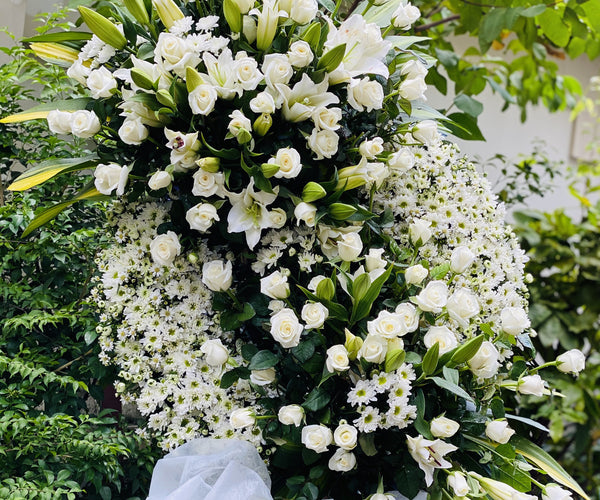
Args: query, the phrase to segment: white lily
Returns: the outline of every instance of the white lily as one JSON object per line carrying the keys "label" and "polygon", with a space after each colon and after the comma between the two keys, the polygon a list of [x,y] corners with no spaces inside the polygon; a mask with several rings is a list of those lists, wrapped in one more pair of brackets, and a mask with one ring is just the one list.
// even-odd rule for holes
{"label": "white lily", "polygon": [[436,468],[440,468],[444,469],[452,467],[452,464],[443,457],[448,453],[457,450],[457,447],[438,439],[433,441],[425,439],[421,434],[416,437],[407,436],[407,443],[410,454],[425,474],[426,485],[429,486],[433,483],[433,473]]}
{"label": "white lily", "polygon": [[201,76],[210,82],[214,87],[219,97],[223,99],[230,100],[234,98],[236,93],[240,95],[244,91],[237,82],[235,69],[236,65],[231,52],[229,49],[224,49],[217,59],[214,55],[209,52],[204,52],[203,59],[207,69],[208,74],[201,74]]}
{"label": "white lily", "polygon": [[329,85],[327,80],[323,80],[320,84],[315,84],[305,72],[300,82],[296,83],[293,88],[280,84],[276,84],[277,89],[283,97],[283,114],[286,120],[293,122],[298,122],[306,120],[311,117],[316,108],[321,107],[325,107],[331,104],[339,103],[339,99],[335,94],[327,92]]}
{"label": "white lily", "polygon": [[228,215],[228,231],[232,233],[245,232],[247,243],[250,249],[254,248],[260,239],[262,229],[274,228],[273,221],[267,208],[277,197],[278,193],[278,187],[274,188],[274,193],[269,193],[262,191],[254,192],[254,179],[251,179],[248,187],[238,194],[228,194],[232,207]]}

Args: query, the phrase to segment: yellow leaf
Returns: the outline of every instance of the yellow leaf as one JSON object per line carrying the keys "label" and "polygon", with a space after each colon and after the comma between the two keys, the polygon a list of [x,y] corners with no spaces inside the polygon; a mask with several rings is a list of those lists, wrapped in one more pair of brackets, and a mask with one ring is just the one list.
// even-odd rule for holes
{"label": "yellow leaf", "polygon": [[96,164],[95,157],[82,158],[56,159],[43,162],[29,169],[19,176],[7,189],[11,191],[23,191],[43,183],[49,179],[59,174],[79,170],[84,170],[91,167]]}
{"label": "yellow leaf", "polygon": [[78,51],[62,44],[49,42],[38,42],[30,44],[31,49],[35,52],[36,56],[47,62],[58,65],[67,67],[77,60],[79,53]]}
{"label": "yellow leaf", "polygon": [[5,117],[0,119],[0,123],[5,124],[16,123],[37,119],[46,119],[49,112],[53,110],[70,111],[77,111],[85,108],[90,99],[91,98],[73,98],[75,99],[62,100],[46,103],[30,108],[29,110]]}

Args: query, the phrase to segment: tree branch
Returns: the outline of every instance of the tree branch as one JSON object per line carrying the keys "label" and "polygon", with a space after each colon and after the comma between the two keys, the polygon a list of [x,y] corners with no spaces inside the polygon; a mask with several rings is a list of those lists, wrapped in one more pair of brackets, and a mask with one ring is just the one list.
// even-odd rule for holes
{"label": "tree branch", "polygon": [[439,25],[451,22],[460,18],[460,14],[456,14],[446,18],[433,22],[423,25],[415,27],[415,32],[420,32],[425,31]]}

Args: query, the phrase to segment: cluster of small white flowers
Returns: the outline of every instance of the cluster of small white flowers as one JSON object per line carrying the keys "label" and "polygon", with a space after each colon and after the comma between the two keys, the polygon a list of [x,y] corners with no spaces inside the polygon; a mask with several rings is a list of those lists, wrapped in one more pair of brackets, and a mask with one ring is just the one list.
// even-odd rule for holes
{"label": "cluster of small white flowers", "polygon": [[168,220],[169,204],[146,203],[135,206],[116,206],[111,221],[118,244],[112,245],[101,253],[97,262],[100,273],[91,296],[100,311],[100,322],[98,328],[102,362],[119,367],[117,391],[124,401],[134,403],[140,412],[148,418],[147,430],[159,436],[164,449],[170,449],[198,436],[209,434],[214,437],[239,437],[259,445],[262,437],[258,428],[234,429],[229,422],[229,413],[237,408],[251,406],[255,400],[255,394],[247,381],[241,380],[227,390],[219,388],[220,377],[229,358],[240,365],[242,359],[233,353],[232,340],[219,326],[219,316],[212,309],[212,292],[203,284],[199,264],[214,260],[217,255],[201,242],[197,249],[198,263],[192,264],[183,256],[176,257],[171,266],[158,265],[149,254],[158,226]]}
{"label": "cluster of small white flowers", "polygon": [[[388,231],[398,243],[405,246],[417,243],[418,251],[416,261],[427,261],[431,270],[439,265],[450,264],[450,280],[444,293],[447,298],[438,310],[421,306],[425,310],[440,313],[442,309],[449,314],[439,324],[447,326],[458,335],[457,340],[472,335],[478,324],[487,323],[497,333],[503,330],[513,336],[522,332],[529,326],[524,313],[520,326],[510,327],[507,319],[512,307],[513,317],[526,310],[527,292],[524,280],[524,266],[527,259],[510,227],[504,224],[504,206],[498,202],[487,180],[477,173],[474,166],[461,157],[456,145],[438,142],[426,147],[403,147],[396,153],[404,158],[402,168],[393,168],[385,189],[377,192],[375,198],[380,207],[392,209],[396,222]],[[407,282],[418,284],[427,278],[427,269],[420,277],[417,268],[407,272]]]}
{"label": "cluster of small white flowers", "polygon": [[349,392],[347,401],[355,407],[359,416],[353,422],[361,432],[368,433],[381,429],[405,429],[416,417],[417,406],[409,404],[412,386],[410,382],[416,378],[411,364],[402,364],[395,373],[379,372],[374,372],[370,379],[359,380]]}

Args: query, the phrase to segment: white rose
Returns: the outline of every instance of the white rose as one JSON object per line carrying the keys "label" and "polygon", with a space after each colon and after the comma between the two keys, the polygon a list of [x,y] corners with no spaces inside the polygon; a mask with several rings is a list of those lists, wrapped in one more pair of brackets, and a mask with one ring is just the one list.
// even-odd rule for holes
{"label": "white rose", "polygon": [[342,111],[338,108],[329,108],[321,106],[315,108],[311,116],[316,128],[334,131],[340,128],[339,122],[342,117]]}
{"label": "white rose", "polygon": [[369,334],[364,341],[358,353],[358,357],[372,363],[382,363],[385,359],[388,345],[386,339],[378,335]]}
{"label": "white rose", "polygon": [[395,312],[403,323],[405,329],[407,333],[415,331],[418,327],[419,323],[419,314],[416,308],[410,303],[406,302],[400,304],[396,307]]}
{"label": "white rose", "polygon": [[153,261],[160,265],[171,265],[175,259],[181,252],[181,247],[177,235],[173,231],[169,231],[165,234],[157,235],[150,244],[150,250]]}
{"label": "white rose", "polygon": [[241,14],[247,14],[254,5],[255,4],[255,0],[233,0],[233,2],[238,8]]}
{"label": "white rose", "polygon": [[148,186],[153,190],[158,190],[170,186],[173,179],[172,175],[168,172],[164,171],[156,171],[151,177],[148,182]]}
{"label": "white rose", "polygon": [[494,420],[486,423],[485,433],[491,440],[501,444],[507,444],[513,434],[515,434],[515,431],[509,427],[507,420]]}
{"label": "white rose", "polygon": [[251,371],[250,379],[251,383],[259,386],[263,386],[268,385],[274,381],[276,377],[276,372],[274,368],[270,368],[262,370],[255,370]]}
{"label": "white rose", "polygon": [[231,286],[233,280],[232,269],[232,265],[231,261],[214,260],[203,264],[202,273],[202,282],[211,290],[215,292],[223,292],[228,290]]}
{"label": "white rose", "polygon": [[429,350],[436,342],[439,347],[439,354],[441,355],[454,349],[458,344],[455,334],[445,326],[431,326],[423,339],[424,344]]}
{"label": "white rose", "polygon": [[388,166],[393,169],[397,169],[401,171],[406,171],[410,169],[414,166],[415,160],[414,154],[412,152],[409,148],[404,147],[392,154],[388,159]]}
{"label": "white rose", "polygon": [[254,113],[265,114],[270,114],[274,113],[275,109],[275,102],[272,95],[267,92],[261,92],[251,99],[249,104],[251,109]]}
{"label": "white rose", "polygon": [[62,135],[71,134],[71,125],[72,113],[66,111],[54,110],[49,112],[47,116],[47,120],[49,128],[53,133]]}
{"label": "white rose", "polygon": [[317,206],[308,203],[302,202],[296,206],[294,211],[294,215],[298,221],[297,225],[302,221],[306,223],[308,227],[314,227],[316,222]]}
{"label": "white rose", "polygon": [[431,238],[432,234],[430,227],[431,227],[431,222],[426,220],[420,219],[415,218],[409,227],[409,233],[411,241],[415,244],[424,244]]}
{"label": "white rose", "polygon": [[278,271],[276,271],[271,274],[261,279],[260,284],[261,293],[273,299],[284,299],[288,297],[290,293],[289,285],[287,276]]}
{"label": "white rose", "polygon": [[531,325],[526,311],[520,307],[505,307],[501,312],[501,327],[504,332],[515,336],[521,333]]}
{"label": "white rose", "polygon": [[439,438],[448,438],[453,436],[459,430],[460,426],[458,422],[442,416],[440,416],[433,419],[430,424],[430,430],[433,436]]}
{"label": "white rose", "polygon": [[292,20],[300,25],[304,25],[310,23],[315,17],[318,11],[318,5],[317,0],[293,0],[291,7],[290,13],[290,17]]}
{"label": "white rose", "polygon": [[544,395],[545,386],[544,382],[540,375],[530,375],[522,377],[519,381],[517,387],[518,392],[522,394],[540,396]]}
{"label": "white rose", "polygon": [[379,493],[375,493],[369,497],[369,500],[395,500],[396,497],[390,494]]}
{"label": "white rose", "polygon": [[253,410],[249,408],[241,408],[235,410],[231,412],[230,417],[230,425],[235,429],[240,429],[252,426],[254,425],[256,419],[255,418]]}
{"label": "white rose", "polygon": [[194,181],[192,189],[192,194],[196,196],[208,197],[216,194],[220,196],[223,188],[224,181],[224,177],[222,173],[213,173],[200,169],[194,173],[193,178]]}
{"label": "white rose", "polygon": [[366,167],[366,182],[368,188],[374,184],[376,188],[380,188],[382,186],[383,182],[389,175],[389,170],[385,164],[380,162],[374,163],[367,163]]}
{"label": "white rose", "polygon": [[301,441],[305,446],[305,447],[318,453],[322,453],[327,451],[328,446],[332,443],[333,437],[331,430],[327,427],[323,425],[309,425],[302,428]]}
{"label": "white rose", "polygon": [[414,298],[414,301],[421,310],[436,313],[440,313],[447,302],[448,287],[444,281],[436,280],[428,283],[426,287]]}
{"label": "white rose", "polygon": [[274,178],[283,178],[290,179],[298,176],[302,169],[300,154],[293,148],[282,148],[277,151],[275,158],[271,158],[267,163],[277,165],[281,168],[274,174]]}
{"label": "white rose", "polygon": [[98,99],[102,98],[111,97],[117,88],[117,81],[109,70],[103,66],[90,72],[86,82],[87,87],[90,89],[91,94],[94,99]]}
{"label": "white rose", "polygon": [[147,138],[150,133],[139,117],[135,118],[126,118],[118,131],[118,135],[124,143],[132,145],[139,145]]}
{"label": "white rose", "polygon": [[412,25],[415,22],[420,18],[420,10],[409,2],[405,4],[401,2],[396,11],[392,15],[392,23],[394,26],[403,30],[408,30]]}
{"label": "white rose", "polygon": [[333,436],[335,444],[339,447],[345,450],[351,450],[355,448],[357,444],[358,433],[357,429],[353,426],[348,424],[340,424],[335,430]]}
{"label": "white rose", "polygon": [[235,60],[234,68],[234,72],[241,87],[245,90],[255,90],[263,77],[262,73],[259,71],[256,59],[249,57],[242,57]]}
{"label": "white rose", "polygon": [[77,59],[69,68],[66,73],[71,78],[77,81],[82,85],[86,85],[86,80],[91,71],[90,67],[84,65],[82,59]]}
{"label": "white rose", "polygon": [[468,327],[470,318],[476,316],[480,311],[480,306],[477,297],[470,291],[464,288],[462,288],[455,291],[448,300],[446,306],[450,317],[455,320],[458,324],[464,328]]}
{"label": "white rose", "polygon": [[400,71],[401,75],[406,76],[410,79],[419,78],[424,78],[427,74],[427,70],[425,66],[419,61],[415,59],[412,59],[403,64]]}
{"label": "white rose", "polygon": [[264,61],[262,67],[262,71],[265,77],[265,81],[269,87],[274,88],[276,84],[287,84],[293,75],[293,69],[286,55],[278,54],[269,54],[264,57]]}
{"label": "white rose", "polygon": [[73,113],[71,117],[71,131],[74,136],[81,138],[90,138],[100,131],[101,125],[97,115],[92,111],[80,110]]}
{"label": "white rose", "polygon": [[361,112],[365,110],[369,112],[375,109],[379,109],[383,108],[384,91],[382,86],[376,81],[365,77],[362,79],[352,79],[348,85],[347,89],[348,95],[348,103],[355,109]]}
{"label": "white rose", "polygon": [[312,303],[306,303],[303,307],[301,314],[301,317],[304,322],[307,329],[318,329],[323,326],[325,321],[329,316],[329,312],[326,306],[318,302]]}
{"label": "white rose", "polygon": [[470,492],[470,488],[464,475],[457,471],[456,471],[449,474],[447,478],[447,484],[449,489],[450,487],[453,491],[455,496],[460,497],[467,496]]}
{"label": "white rose", "polygon": [[321,130],[314,128],[311,135],[308,138],[308,144],[311,150],[317,155],[316,159],[330,158],[336,154],[338,150],[339,140],[339,136],[334,131],[325,129]]}
{"label": "white rose", "polygon": [[426,278],[428,274],[428,270],[420,264],[419,264],[408,267],[405,272],[405,280],[407,284],[419,284]]}
{"label": "white rose", "polygon": [[276,313],[282,310],[285,306],[285,302],[284,302],[280,300],[270,300],[268,306],[268,308],[271,312]]}
{"label": "white rose", "polygon": [[218,98],[218,94],[213,86],[208,84],[200,84],[191,91],[188,95],[188,102],[193,114],[206,115],[213,111],[216,102]]}
{"label": "white rose", "polygon": [[399,87],[398,91],[400,96],[405,99],[411,101],[423,98],[427,88],[425,81],[421,76],[417,78],[408,78],[402,81]]}
{"label": "white rose", "polygon": [[289,63],[293,66],[297,68],[302,68],[308,66],[312,61],[314,57],[313,53],[309,44],[304,41],[301,40],[293,42],[287,54]]}
{"label": "white rose", "polygon": [[543,489],[542,496],[542,500],[572,500],[572,493],[569,491],[562,488],[556,484],[547,484]]}
{"label": "white rose", "polygon": [[368,159],[375,159],[377,155],[383,153],[383,138],[377,137],[372,140],[367,140],[362,142],[359,146],[359,153]]}
{"label": "white rose", "polygon": [[459,246],[454,249],[451,256],[450,268],[452,272],[460,274],[466,271],[471,265],[474,261],[476,256],[468,247],[464,246]]}
{"label": "white rose", "polygon": [[343,449],[337,449],[336,451],[330,459],[328,463],[329,470],[340,472],[344,472],[352,470],[356,465],[356,457],[352,452],[346,451]]}
{"label": "white rose", "polygon": [[293,404],[294,405],[288,405],[280,408],[278,412],[278,418],[281,423],[285,425],[293,425],[297,427],[300,426],[302,421],[304,417],[304,410],[301,406]]}
{"label": "white rose", "polygon": [[209,203],[201,203],[189,209],[186,213],[186,219],[189,224],[191,229],[206,232],[212,225],[214,221],[219,221],[220,219],[214,206]]}
{"label": "white rose", "polygon": [[407,332],[404,327],[404,323],[399,315],[385,310],[382,310],[374,320],[368,321],[367,326],[369,334],[378,335],[389,340],[405,335]]}
{"label": "white rose", "polygon": [[252,125],[249,119],[244,115],[242,111],[238,110],[234,110],[229,116],[232,119],[229,123],[228,128],[229,132],[235,137],[237,137],[244,131],[250,132],[252,129]]}
{"label": "white rose", "polygon": [[341,259],[348,262],[356,261],[363,249],[363,244],[360,235],[354,231],[350,233],[342,234],[337,243],[337,248]]}
{"label": "white rose", "polygon": [[365,256],[365,265],[368,272],[374,271],[378,269],[385,269],[387,266],[387,261],[381,257],[384,252],[384,248],[370,248],[369,254]]}
{"label": "white rose", "polygon": [[283,227],[287,220],[287,216],[285,210],[278,208],[269,211],[269,218],[271,222],[271,227],[275,229],[279,229]]}
{"label": "white rose", "polygon": [[572,373],[576,375],[585,369],[585,357],[583,353],[577,349],[572,349],[558,356],[556,360],[557,362],[557,369],[564,373]]}
{"label": "white rose", "polygon": [[431,120],[423,120],[415,126],[412,130],[412,134],[415,139],[420,142],[428,146],[436,144],[440,140],[440,136],[438,130],[436,121]]}
{"label": "white rose", "polygon": [[339,344],[331,347],[325,352],[327,353],[326,366],[327,370],[331,373],[345,371],[349,369],[349,362],[348,353],[344,345]]}
{"label": "white rose", "polygon": [[127,171],[127,168],[113,163],[109,164],[100,164],[96,166],[94,173],[95,180],[93,181],[96,188],[101,194],[110,195],[114,189],[118,189],[120,182],[123,169],[124,167]]}
{"label": "white rose", "polygon": [[499,353],[494,344],[488,341],[484,341],[475,355],[468,362],[469,367],[473,374],[478,377],[483,379],[490,378],[497,374],[500,364],[498,361]]}
{"label": "white rose", "polygon": [[172,71],[180,77],[185,79],[187,66],[194,68],[199,64],[201,60],[198,51],[194,50],[192,43],[188,40],[182,37],[166,32],[161,32],[154,51],[155,57],[155,61],[163,71],[167,72]]}
{"label": "white rose", "polygon": [[284,308],[270,317],[271,327],[270,332],[274,339],[278,342],[285,348],[291,348],[298,345],[304,328],[299,322],[293,310],[288,308]]}
{"label": "white rose", "polygon": [[201,352],[205,354],[207,363],[212,366],[221,366],[226,363],[229,357],[229,352],[225,346],[222,343],[220,339],[211,339],[204,342],[200,348]]}

